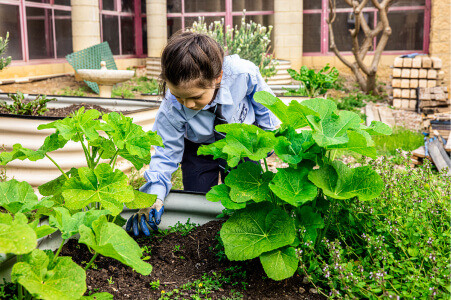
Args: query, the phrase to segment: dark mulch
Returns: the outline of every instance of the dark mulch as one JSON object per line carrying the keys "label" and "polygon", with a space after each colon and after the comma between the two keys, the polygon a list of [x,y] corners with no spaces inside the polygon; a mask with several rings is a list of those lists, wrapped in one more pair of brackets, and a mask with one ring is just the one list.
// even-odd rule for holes
{"label": "dark mulch", "polygon": [[[94,109],[95,109],[102,113],[108,113],[112,111],[110,110],[102,107],[98,105],[94,105],[83,103],[79,104],[73,104],[69,106],[61,108],[50,108],[41,116],[54,117],[65,117],[77,111],[82,107],[84,106],[85,110]],[[10,114],[9,113],[6,109],[2,108],[0,108],[0,113],[6,114]]]}
{"label": "dark mulch", "polygon": [[[150,276],[144,276],[137,273],[130,268],[110,258],[99,256],[95,262],[97,269],[91,269],[87,271],[87,280],[88,292],[108,292],[114,295],[114,299],[158,299],[163,291],[168,292],[186,283],[201,279],[203,274],[207,274],[211,276],[215,273],[235,278],[231,283],[224,284],[222,288],[209,295],[212,299],[222,299],[233,296],[232,290],[237,290],[242,293],[245,299],[325,299],[325,297],[307,292],[312,287],[302,283],[302,277],[298,275],[284,281],[276,281],[266,278],[265,274],[258,259],[247,262],[230,262],[226,260],[219,261],[213,249],[217,244],[216,236],[221,226],[221,222],[213,221],[195,229],[188,236],[183,236],[179,233],[172,233],[164,237],[156,235],[150,238],[141,238],[137,239],[140,246],[149,246],[151,253],[149,263],[154,267]],[[72,256],[75,262],[82,265],[90,260],[92,256],[85,245],[79,244],[75,240],[71,240],[65,246],[61,254]],[[149,283],[157,280],[160,280],[160,288],[152,290]],[[181,298],[191,299],[189,292],[178,296]],[[244,291],[240,286],[242,281],[247,282],[247,287]],[[299,291],[300,287],[306,290],[302,295]],[[174,251],[176,246],[180,246],[180,251]],[[240,282],[232,286],[232,282],[237,282],[237,277]],[[239,269],[229,269],[234,267]]]}

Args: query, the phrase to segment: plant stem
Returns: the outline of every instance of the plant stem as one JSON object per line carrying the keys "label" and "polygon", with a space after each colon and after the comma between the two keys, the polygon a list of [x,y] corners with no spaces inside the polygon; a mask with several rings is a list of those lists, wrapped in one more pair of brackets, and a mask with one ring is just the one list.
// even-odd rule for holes
{"label": "plant stem", "polygon": [[23,289],[22,285],[18,284],[18,299],[21,300],[23,299]]}
{"label": "plant stem", "polygon": [[65,239],[63,239],[53,259],[53,262],[55,262],[59,255],[64,245],[65,241]]}
{"label": "plant stem", "polygon": [[266,158],[263,158],[265,166],[266,172],[270,171],[269,170]]}
{"label": "plant stem", "polygon": [[91,168],[91,159],[88,151],[85,144],[83,142],[82,137],[80,133],[77,133],[78,139],[79,139],[82,146],[83,150],[85,154],[86,160],[89,168]]}
{"label": "plant stem", "polygon": [[48,159],[52,161],[52,162],[61,172],[66,178],[66,179],[70,179],[69,178],[67,175],[55,161],[46,153],[45,155]]}
{"label": "plant stem", "polygon": [[92,265],[99,254],[99,253],[96,252],[92,258],[84,269],[85,271]]}
{"label": "plant stem", "polygon": [[117,149],[115,153],[111,159],[110,161],[110,165],[113,169],[116,162],[116,158],[119,151],[119,149]]}

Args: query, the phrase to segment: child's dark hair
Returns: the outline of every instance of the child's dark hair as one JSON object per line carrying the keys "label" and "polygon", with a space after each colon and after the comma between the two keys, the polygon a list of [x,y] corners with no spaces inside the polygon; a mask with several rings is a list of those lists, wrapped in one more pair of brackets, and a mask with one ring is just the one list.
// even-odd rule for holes
{"label": "child's dark hair", "polygon": [[166,80],[175,85],[193,80],[198,80],[198,86],[202,88],[210,88],[212,81],[220,76],[221,74],[224,57],[224,51],[218,42],[212,38],[204,34],[189,32],[179,32],[171,37],[162,53],[161,62],[162,71],[159,78],[163,81],[160,87],[160,92],[164,94],[166,87]]}

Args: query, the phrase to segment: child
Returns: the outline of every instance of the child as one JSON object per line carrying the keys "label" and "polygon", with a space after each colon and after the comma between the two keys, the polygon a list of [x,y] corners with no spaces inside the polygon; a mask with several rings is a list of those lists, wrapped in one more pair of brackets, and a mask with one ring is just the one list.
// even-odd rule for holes
{"label": "child", "polygon": [[164,210],[163,201],[171,189],[171,176],[181,162],[184,189],[188,191],[201,192],[208,192],[211,187],[218,184],[218,175],[221,169],[219,163],[210,156],[197,156],[198,146],[212,143],[222,137],[214,130],[214,125],[226,123],[239,123],[254,124],[265,130],[273,130],[279,121],[267,108],[254,101],[253,96],[255,92],[264,90],[273,93],[261,76],[258,68],[249,61],[240,59],[238,55],[224,56],[224,51],[216,41],[206,35],[188,32],[183,32],[172,37],[163,51],[161,60],[162,70],[161,77],[163,81],[162,90],[168,89],[159,109],[153,129],[161,136],[165,147],[156,147],[148,169],[144,174],[147,182],[139,191],[157,195],[157,200],[151,208],[142,209],[128,220],[126,230],[133,228],[134,235],[139,235],[139,226],[146,236],[150,234],[147,224],[156,231]]}

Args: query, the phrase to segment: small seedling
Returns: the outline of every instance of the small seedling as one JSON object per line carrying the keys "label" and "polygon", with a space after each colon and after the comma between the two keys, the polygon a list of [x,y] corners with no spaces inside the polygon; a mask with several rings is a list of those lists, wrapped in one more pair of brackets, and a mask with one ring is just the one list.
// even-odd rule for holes
{"label": "small seedling", "polygon": [[113,284],[114,284],[114,282],[112,278],[112,276],[108,279],[107,280],[110,285]]}
{"label": "small seedling", "polygon": [[160,281],[158,280],[154,281],[153,281],[149,283],[150,287],[152,290],[156,290],[160,288]]}

